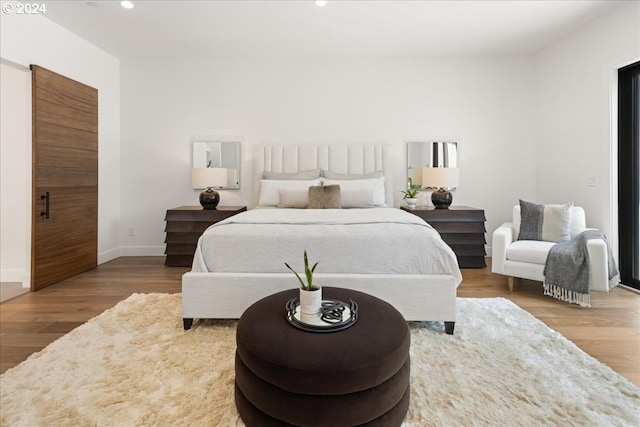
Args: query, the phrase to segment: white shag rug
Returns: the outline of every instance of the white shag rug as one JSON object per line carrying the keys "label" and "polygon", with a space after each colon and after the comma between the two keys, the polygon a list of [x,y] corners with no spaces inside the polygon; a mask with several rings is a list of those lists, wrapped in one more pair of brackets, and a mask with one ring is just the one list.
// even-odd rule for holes
{"label": "white shag rug", "polygon": [[[0,424],[6,426],[242,426],[233,399],[235,336],[235,321],[208,321],[194,324],[194,328],[186,334],[182,328],[180,294],[136,294],[69,333],[0,377]],[[471,299],[459,298],[455,336],[445,335],[439,323],[411,323],[411,398],[410,409],[403,425],[407,427],[446,426],[640,426],[640,389],[579,349],[572,343],[509,301],[501,298]]]}

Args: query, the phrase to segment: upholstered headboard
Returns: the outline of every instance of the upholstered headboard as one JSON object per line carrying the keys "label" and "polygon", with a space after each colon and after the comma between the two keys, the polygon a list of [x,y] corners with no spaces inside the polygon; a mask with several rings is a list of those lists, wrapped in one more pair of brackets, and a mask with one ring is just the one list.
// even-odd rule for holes
{"label": "upholstered headboard", "polygon": [[321,145],[307,144],[305,145],[260,145],[256,147],[254,161],[254,203],[257,204],[263,172],[293,173],[317,168],[343,174],[363,174],[381,171],[385,178],[385,197],[387,206],[393,206],[393,197],[392,170],[390,154],[390,144],[349,144]]}

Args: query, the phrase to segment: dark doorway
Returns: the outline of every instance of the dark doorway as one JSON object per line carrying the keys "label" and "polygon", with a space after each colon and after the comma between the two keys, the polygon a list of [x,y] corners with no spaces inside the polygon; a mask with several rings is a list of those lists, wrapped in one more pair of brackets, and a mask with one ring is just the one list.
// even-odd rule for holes
{"label": "dark doorway", "polygon": [[622,283],[640,290],[640,140],[640,61],[618,70],[618,150],[619,154],[618,163],[619,174],[618,178],[619,240],[619,259],[621,278]]}

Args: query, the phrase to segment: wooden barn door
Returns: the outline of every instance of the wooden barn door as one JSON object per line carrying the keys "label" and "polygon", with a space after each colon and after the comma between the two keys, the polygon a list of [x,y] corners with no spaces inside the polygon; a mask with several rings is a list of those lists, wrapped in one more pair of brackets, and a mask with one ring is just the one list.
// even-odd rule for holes
{"label": "wooden barn door", "polygon": [[38,66],[32,65],[32,136],[33,140],[32,221],[32,243],[31,290],[35,291],[85,271],[95,268],[97,264],[98,167],[98,91],[92,88]]}

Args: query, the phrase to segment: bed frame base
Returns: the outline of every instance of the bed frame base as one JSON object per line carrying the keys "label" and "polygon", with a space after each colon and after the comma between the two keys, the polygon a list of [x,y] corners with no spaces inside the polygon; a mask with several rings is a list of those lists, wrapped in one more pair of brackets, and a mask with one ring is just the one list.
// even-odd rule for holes
{"label": "bed frame base", "polygon": [[[396,274],[328,274],[315,273],[314,280],[323,285],[357,290],[377,297],[391,304],[409,321],[444,321],[446,334],[453,334],[455,323],[457,280],[452,276],[444,275]],[[246,308],[261,299],[274,293],[297,287],[297,282],[290,273],[203,273],[189,272],[184,274],[182,279],[183,323],[185,331],[190,329],[194,319],[238,319]]]}

